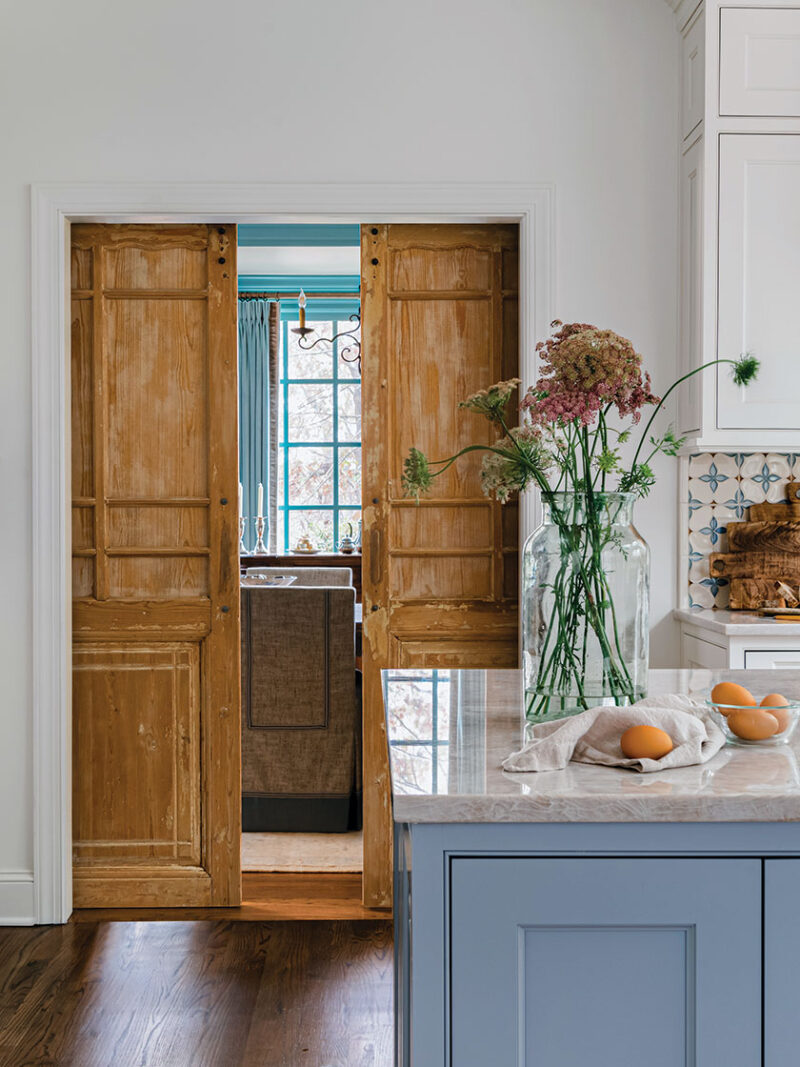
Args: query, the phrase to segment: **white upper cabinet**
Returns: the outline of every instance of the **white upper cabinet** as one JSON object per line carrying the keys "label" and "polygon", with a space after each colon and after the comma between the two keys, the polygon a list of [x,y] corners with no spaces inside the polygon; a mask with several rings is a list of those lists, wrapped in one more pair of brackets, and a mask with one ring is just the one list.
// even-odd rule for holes
{"label": "white upper cabinet", "polygon": [[696,129],[703,119],[704,111],[704,45],[705,35],[704,10],[701,6],[683,31],[682,52],[682,72],[681,115],[682,135],[685,140]]}
{"label": "white upper cabinet", "polygon": [[800,116],[800,8],[754,8],[722,8],[720,12],[720,93],[719,108],[721,116]]}
{"label": "white upper cabinet", "polygon": [[722,134],[720,138],[717,356],[731,359],[749,351],[762,362],[757,380],[745,389],[737,388],[723,368],[718,369],[717,428],[721,430],[797,430],[800,425],[800,332],[797,324],[800,305],[800,136],[788,134]]}
{"label": "white upper cabinet", "polygon": [[678,428],[686,439],[686,450],[707,449],[726,451],[800,450],[800,333],[796,325],[800,303],[800,0],[706,0],[684,17],[680,13],[691,8],[692,0],[679,4],[682,63],[680,127],[681,174],[680,215],[680,342],[678,366],[682,374],[720,358],[733,360],[749,352],[762,363],[757,379],[744,389],[733,384],[730,364],[707,370],[685,383],[678,395]]}

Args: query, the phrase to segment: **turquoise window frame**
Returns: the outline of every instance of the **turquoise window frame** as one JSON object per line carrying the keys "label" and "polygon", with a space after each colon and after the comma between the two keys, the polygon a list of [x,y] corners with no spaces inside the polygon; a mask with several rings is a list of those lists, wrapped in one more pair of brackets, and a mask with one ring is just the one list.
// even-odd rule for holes
{"label": "turquoise window frame", "polygon": [[[344,510],[361,510],[361,501],[343,504],[339,499],[339,455],[341,449],[362,447],[361,441],[338,441],[339,414],[338,409],[339,385],[361,385],[361,377],[339,377],[339,340],[334,340],[332,347],[332,376],[317,378],[290,378],[288,363],[289,322],[297,320],[297,311],[290,308],[284,312],[283,302],[281,308],[282,331],[280,388],[282,401],[282,420],[279,444],[279,460],[282,464],[283,476],[282,497],[278,502],[279,521],[283,529],[284,553],[291,554],[292,549],[289,538],[291,512],[296,511],[315,511],[333,513],[333,543],[330,550],[336,552],[341,537],[340,512]],[[289,387],[294,384],[313,385],[331,385],[333,395],[333,425],[332,440],[289,442]],[[314,504],[293,503],[289,496],[289,469],[290,449],[315,448],[333,448],[333,504]],[[353,313],[352,301],[342,301],[328,319],[322,319],[310,300],[306,321],[346,322],[349,315]]]}

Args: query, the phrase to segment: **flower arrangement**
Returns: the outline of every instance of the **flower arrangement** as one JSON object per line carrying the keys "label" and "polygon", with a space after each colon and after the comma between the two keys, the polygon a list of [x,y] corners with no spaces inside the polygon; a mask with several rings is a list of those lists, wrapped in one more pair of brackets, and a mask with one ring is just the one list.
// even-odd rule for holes
{"label": "flower arrangement", "polygon": [[[541,363],[540,375],[521,400],[519,425],[513,425],[505,412],[520,379],[499,382],[466,398],[459,406],[484,416],[501,435],[493,444],[468,446],[446,460],[432,461],[412,447],[404,465],[403,492],[418,497],[461,456],[471,452],[483,452],[481,475],[483,492],[503,503],[532,484],[538,488],[558,533],[559,565],[539,581],[536,634],[528,637],[535,645],[535,676],[530,679],[529,718],[547,716],[553,695],[575,695],[575,711],[590,706],[589,699],[608,695],[617,703],[632,702],[639,695],[636,680],[632,677],[608,571],[609,552],[623,548],[615,499],[620,494],[629,499],[646,496],[656,480],[651,463],[658,453],[675,456],[683,443],[670,426],[659,434],[650,431],[667,398],[683,381],[716,364],[731,364],[734,382],[744,386],[756,377],[759,365],[754,356],[711,361],[679,377],[660,398],[653,394],[649,375],[642,371],[642,359],[630,341],[614,332],[583,323],[564,324],[556,319],[551,337],[537,345]],[[602,693],[587,692],[585,683],[593,644],[597,646]],[[647,408],[651,409],[628,463],[622,454]]]}

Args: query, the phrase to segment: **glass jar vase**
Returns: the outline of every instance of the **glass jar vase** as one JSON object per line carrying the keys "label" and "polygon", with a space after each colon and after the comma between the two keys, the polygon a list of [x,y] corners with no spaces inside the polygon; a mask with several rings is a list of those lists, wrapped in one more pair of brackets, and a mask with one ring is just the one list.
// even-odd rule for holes
{"label": "glass jar vase", "polygon": [[544,520],[528,539],[523,550],[522,606],[523,654],[526,718],[532,723],[561,718],[598,705],[632,704],[646,694],[649,634],[649,548],[632,524],[634,494],[610,492],[576,493],[556,491],[543,500]]}

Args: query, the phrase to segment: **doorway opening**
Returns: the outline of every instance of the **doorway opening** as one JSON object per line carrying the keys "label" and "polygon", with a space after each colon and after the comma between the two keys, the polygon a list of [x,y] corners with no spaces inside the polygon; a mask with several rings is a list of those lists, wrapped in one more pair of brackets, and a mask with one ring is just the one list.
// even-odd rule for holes
{"label": "doorway opening", "polygon": [[[245,894],[259,891],[252,874],[351,876],[337,881],[358,887],[363,869],[361,773],[362,611],[361,586],[361,241],[359,224],[239,225],[238,230],[240,549],[243,630],[242,863]],[[280,646],[283,653],[277,658],[269,652]]]}
{"label": "doorway opening", "polygon": [[[340,222],[353,219],[353,205],[362,205],[362,217],[387,220],[386,225],[430,224],[432,219],[467,225],[508,221],[520,223],[522,248],[520,289],[525,358],[523,385],[532,378],[533,343],[552,316],[552,190],[549,186],[465,185],[433,186],[295,185],[171,184],[147,183],[119,186],[97,183],[62,184],[32,187],[32,335],[34,435],[33,440],[33,527],[36,567],[33,592],[33,735],[35,796],[34,815],[34,908],[37,922],[65,922],[73,908],[72,748],[70,613],[81,620],[84,606],[73,605],[69,578],[70,542],[51,538],[50,531],[70,527],[69,460],[71,444],[70,391],[77,377],[70,365],[69,312],[62,299],[69,280],[70,226],[94,224],[116,227],[154,225],[231,227],[238,221],[267,224],[281,221]],[[365,899],[372,905],[390,902],[391,880],[387,875],[391,841],[382,829],[365,847],[381,860],[364,874]],[[109,604],[105,621],[126,620],[140,628],[142,605],[127,605],[121,615]],[[188,618],[199,605],[187,605],[187,616],[177,616],[182,639],[203,620]],[[375,779],[376,804],[385,808],[386,780]],[[149,883],[164,906],[163,889],[174,890],[176,882]],[[208,842],[230,854],[232,839],[223,835]],[[525,529],[535,523],[535,503],[526,509]],[[228,540],[234,548],[238,542],[235,520]],[[236,472],[230,480],[235,516]]]}
{"label": "doorway opening", "polygon": [[[72,229],[72,384],[74,687],[73,718],[75,901],[77,907],[214,907],[240,903],[242,826],[248,874],[359,874],[379,885],[366,904],[390,906],[391,812],[384,716],[399,714],[409,735],[395,738],[395,787],[425,792],[418,769],[432,753],[431,788],[449,790],[447,700],[436,701],[436,713],[420,718],[431,685],[445,697],[449,668],[517,666],[518,521],[516,503],[504,508],[481,492],[480,466],[466,463],[439,479],[435,496],[410,500],[403,492],[402,469],[411,446],[433,456],[493,441],[491,428],[459,415],[460,399],[519,373],[519,244],[516,224],[362,224],[358,231],[358,272],[350,279],[313,274],[314,262],[299,276],[239,273],[236,226],[84,223]],[[396,709],[385,697],[382,670],[414,667]],[[285,249],[261,226],[259,253]],[[361,605],[353,578],[362,546]],[[356,635],[362,617],[364,636],[361,679]],[[237,393],[241,432],[236,441]]]}

